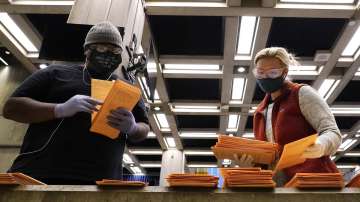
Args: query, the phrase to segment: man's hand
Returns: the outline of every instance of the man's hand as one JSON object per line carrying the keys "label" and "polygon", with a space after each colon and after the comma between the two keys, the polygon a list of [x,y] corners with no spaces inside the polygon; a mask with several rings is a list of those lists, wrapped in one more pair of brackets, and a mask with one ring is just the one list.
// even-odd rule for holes
{"label": "man's hand", "polygon": [[129,134],[133,134],[135,133],[137,129],[137,125],[134,117],[132,113],[129,111],[123,108],[117,108],[116,110],[112,110],[108,116],[107,118],[108,120],[108,124],[112,127],[119,130],[124,133]]}
{"label": "man's hand", "polygon": [[94,111],[98,111],[97,107],[95,106],[103,104],[103,102],[90,97],[85,95],[76,95],[72,97],[69,100],[64,103],[60,104],[57,104],[54,109],[54,114],[56,118],[61,118],[70,117],[74,115],[79,112],[84,112],[91,113]]}
{"label": "man's hand", "polygon": [[234,154],[234,159],[236,164],[240,167],[253,167],[254,165],[253,160],[254,160],[252,156],[250,155],[244,154],[239,157],[237,154]]}

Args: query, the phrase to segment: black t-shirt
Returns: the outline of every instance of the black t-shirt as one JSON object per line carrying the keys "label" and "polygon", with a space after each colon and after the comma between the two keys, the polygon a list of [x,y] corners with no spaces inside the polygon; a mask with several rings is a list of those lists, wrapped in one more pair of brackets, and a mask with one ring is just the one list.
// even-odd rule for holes
{"label": "black t-shirt", "polygon": [[[44,179],[60,179],[90,181],[108,178],[113,179],[120,179],[122,175],[122,157],[126,140],[126,134],[120,134],[119,138],[114,140],[104,136],[89,131],[91,124],[91,115],[88,113],[80,112],[69,118],[52,120],[40,123],[36,123],[30,124],[23,141],[21,149],[21,154],[14,162],[9,172],[22,172],[35,178]],[[88,76],[84,74],[82,66],[66,66],[54,65],[36,72],[26,79],[12,95],[14,97],[28,97],[38,101],[50,103],[61,103],[65,102],[73,96],[79,94],[86,95],[90,95],[91,91],[90,81]],[[149,123],[143,101],[141,99],[134,108],[132,112],[137,122]],[[126,73],[124,78],[129,78]]]}

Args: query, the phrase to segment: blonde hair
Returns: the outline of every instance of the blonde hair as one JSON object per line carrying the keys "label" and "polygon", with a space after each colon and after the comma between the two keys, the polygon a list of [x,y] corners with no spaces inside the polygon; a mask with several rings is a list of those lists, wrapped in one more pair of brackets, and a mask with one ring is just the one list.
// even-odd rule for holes
{"label": "blonde hair", "polygon": [[259,51],[256,55],[254,61],[255,65],[260,59],[269,57],[272,58],[276,58],[280,60],[284,67],[288,69],[290,65],[298,66],[299,64],[299,63],[292,54],[289,53],[285,48],[279,47],[268,47],[270,48],[265,48]]}

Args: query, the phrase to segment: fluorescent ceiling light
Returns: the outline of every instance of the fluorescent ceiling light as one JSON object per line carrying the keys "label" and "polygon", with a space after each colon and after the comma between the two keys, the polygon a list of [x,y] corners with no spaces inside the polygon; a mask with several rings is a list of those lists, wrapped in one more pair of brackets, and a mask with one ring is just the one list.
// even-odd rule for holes
{"label": "fluorescent ceiling light", "polygon": [[234,60],[239,61],[240,60],[245,61],[249,61],[253,58],[251,56],[237,55],[235,55]]}
{"label": "fluorescent ceiling light", "polygon": [[340,145],[339,150],[341,151],[345,151],[359,140],[355,139],[347,139]]}
{"label": "fluorescent ceiling light", "polygon": [[244,90],[246,86],[246,78],[235,78],[233,79],[232,94],[232,99],[235,100],[241,100],[243,99],[244,91]]}
{"label": "fluorescent ceiling light", "polygon": [[129,155],[125,153],[124,155],[123,153],[123,162],[126,164],[133,164],[134,162],[132,159]]}
{"label": "fluorescent ceiling light", "polygon": [[213,152],[209,150],[210,151],[203,151],[189,150],[185,150],[184,153],[185,155],[189,155],[202,156],[210,156],[214,155]]}
{"label": "fluorescent ceiling light", "polygon": [[336,157],[337,156],[331,156],[330,158],[333,162],[334,160]]}
{"label": "fluorescent ceiling light", "polygon": [[162,131],[170,131],[169,123],[168,122],[165,114],[163,113],[156,113],[158,114],[154,114],[154,117],[159,129]]}
{"label": "fluorescent ceiling light", "polygon": [[1,13],[0,11],[0,22],[16,41],[18,44],[19,42],[24,49],[28,52],[38,52],[38,50],[28,37],[25,34],[15,22],[7,13]]}
{"label": "fluorescent ceiling light", "polygon": [[316,65],[304,65],[298,66],[290,65],[289,67],[289,71],[316,71],[317,67]]}
{"label": "fluorescent ceiling light", "polygon": [[172,70],[220,70],[220,66],[216,64],[165,64],[165,69]]}
{"label": "fluorescent ceiling light", "polygon": [[147,168],[157,168],[161,167],[161,164],[148,163],[144,163],[139,165],[142,167]]}
{"label": "fluorescent ceiling light", "polygon": [[48,65],[46,64],[40,64],[39,67],[40,69],[44,69],[48,67]]}
{"label": "fluorescent ceiling light", "polygon": [[200,138],[198,139],[205,138],[210,138],[214,139],[218,138],[218,134],[214,132],[180,132],[179,135],[181,138],[195,138],[193,139]]}
{"label": "fluorescent ceiling light", "polygon": [[147,138],[155,138],[156,136],[156,134],[154,132],[150,131],[147,136]]}
{"label": "fluorescent ceiling light", "polygon": [[165,140],[167,144],[168,148],[176,148],[176,146],[175,139],[172,137],[165,137]]}
{"label": "fluorescent ceiling light", "polygon": [[199,105],[195,106],[185,105],[172,105],[171,108],[172,111],[175,112],[196,112],[209,113],[220,112],[220,110],[218,106],[213,106]]}
{"label": "fluorescent ceiling light", "polygon": [[[148,103],[152,102],[149,97],[150,97],[150,90],[147,84],[146,79],[144,76],[140,76],[142,77],[137,77],[138,81],[138,84],[139,82],[141,88],[144,93],[146,99]],[[154,103],[161,103],[157,89],[155,89],[154,92]]]}
{"label": "fluorescent ceiling light", "polygon": [[257,18],[256,16],[242,16],[241,19],[238,41],[237,54],[242,55],[251,55],[252,50],[254,42],[255,34],[256,34]]}
{"label": "fluorescent ceiling light", "polygon": [[238,124],[240,119],[240,115],[232,114],[229,115],[228,126],[227,131],[229,131],[236,132],[238,127]]}
{"label": "fluorescent ceiling light", "polygon": [[313,65],[304,65],[302,66],[290,66],[289,69],[289,75],[319,75],[319,71],[317,70],[317,66]]}
{"label": "fluorescent ceiling light", "polygon": [[354,62],[354,61],[353,57],[340,57],[338,60],[338,62]]}
{"label": "fluorescent ceiling light", "polygon": [[258,107],[251,107],[251,109],[249,111],[250,114],[256,113],[255,112],[257,108]]}
{"label": "fluorescent ceiling light", "polygon": [[5,66],[9,66],[7,62],[1,57],[0,56],[0,60]]}
{"label": "fluorescent ceiling light", "polygon": [[148,62],[147,65],[147,69],[148,73],[156,73],[157,71],[157,67],[155,62]]}
{"label": "fluorescent ceiling light", "polygon": [[222,74],[222,71],[220,70],[181,70],[165,69],[163,70],[164,74],[201,74],[214,75],[218,75]]}
{"label": "fluorescent ceiling light", "polygon": [[140,168],[138,167],[130,167],[130,168],[133,172],[135,174],[140,174],[138,175],[143,174]]}
{"label": "fluorescent ceiling light", "polygon": [[352,115],[356,114],[360,114],[360,107],[355,108],[351,107],[347,108],[339,107],[334,107],[332,108],[331,109],[332,113],[335,114],[352,114]]}
{"label": "fluorescent ceiling light", "polygon": [[342,56],[348,56],[353,57],[355,55],[356,51],[359,51],[360,43],[360,26],[359,26],[349,42],[345,48],[342,53]]}
{"label": "fluorescent ceiling light", "polygon": [[360,134],[356,134],[355,137],[358,138],[360,137]]}
{"label": "fluorescent ceiling light", "polygon": [[229,159],[223,159],[222,164],[223,165],[230,165],[231,164],[231,160]]}
{"label": "fluorescent ceiling light", "polygon": [[245,67],[238,67],[237,70],[237,72],[242,73],[243,73],[247,70],[246,69]]}
{"label": "fluorescent ceiling light", "polygon": [[349,153],[345,153],[344,156],[353,157],[360,157],[360,152],[347,152]]}
{"label": "fluorescent ceiling light", "polygon": [[352,165],[337,165],[337,168],[340,169],[353,169],[358,167],[360,165],[354,164]]}
{"label": "fluorescent ceiling light", "polygon": [[146,2],[146,6],[149,7],[221,7],[227,7],[227,5],[225,3],[221,2]]}
{"label": "fluorescent ceiling light", "polygon": [[60,6],[64,5],[64,6],[68,5],[70,6],[74,4],[74,0],[46,0],[48,1],[42,0],[10,0],[10,3],[16,5],[49,5]]}
{"label": "fluorescent ceiling light", "polygon": [[323,83],[321,85],[318,91],[321,96],[324,97],[325,100],[327,100],[338,85],[340,82],[340,80],[330,79],[325,79]]}
{"label": "fluorescent ceiling light", "polygon": [[218,166],[215,164],[188,164],[187,166],[190,168],[215,168]]}
{"label": "fluorescent ceiling light", "polygon": [[251,139],[255,138],[254,133],[245,133],[241,136],[244,138],[251,138]]}
{"label": "fluorescent ceiling light", "polygon": [[287,3],[308,3],[312,4],[316,3],[323,4],[353,4],[354,2],[354,0],[280,0],[280,2]]}
{"label": "fluorescent ceiling light", "polygon": [[162,150],[146,149],[133,149],[129,150],[130,153],[136,155],[162,155],[163,151]]}

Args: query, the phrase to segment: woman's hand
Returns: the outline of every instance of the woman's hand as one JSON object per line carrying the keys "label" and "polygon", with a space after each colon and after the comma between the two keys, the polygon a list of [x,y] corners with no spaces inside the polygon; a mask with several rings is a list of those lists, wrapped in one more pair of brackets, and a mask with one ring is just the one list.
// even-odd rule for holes
{"label": "woman's hand", "polygon": [[234,154],[234,160],[236,164],[240,167],[253,167],[254,165],[253,161],[254,161],[253,157],[250,155],[244,154],[239,157],[237,154]]}

